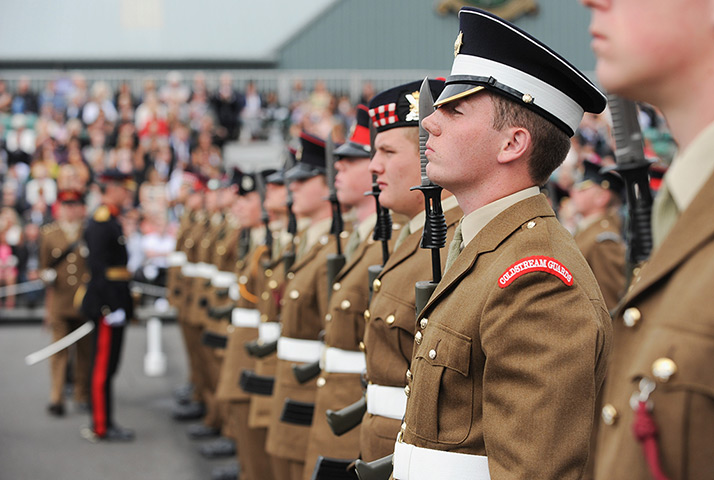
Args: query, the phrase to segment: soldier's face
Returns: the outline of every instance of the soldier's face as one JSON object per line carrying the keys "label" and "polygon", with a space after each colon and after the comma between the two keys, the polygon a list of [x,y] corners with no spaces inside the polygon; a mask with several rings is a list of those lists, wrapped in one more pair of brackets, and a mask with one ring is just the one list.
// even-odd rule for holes
{"label": "soldier's face", "polygon": [[235,203],[236,207],[234,211],[242,227],[251,228],[260,225],[261,218],[260,203],[260,195],[256,192],[252,192],[238,197]]}
{"label": "soldier's face", "polygon": [[269,183],[266,186],[266,196],[264,206],[271,216],[279,216],[287,213],[287,188],[283,185]]}
{"label": "soldier's face", "polygon": [[378,133],[375,139],[375,154],[370,163],[369,168],[370,173],[376,174],[378,183],[381,190],[379,200],[381,205],[411,218],[424,208],[423,195],[418,191],[410,191],[410,187],[417,186],[421,183],[418,143],[418,136],[414,135],[415,127],[406,127],[404,128],[395,128]]}
{"label": "soldier's face", "polygon": [[330,194],[323,175],[318,175],[307,179],[294,181],[290,183],[290,188],[293,193],[293,210],[296,216],[309,218],[328,204],[327,197]]}
{"label": "soldier's face", "polygon": [[452,101],[439,107],[436,111],[423,120],[423,125],[429,133],[426,152],[428,160],[427,173],[430,179],[455,194],[459,198],[460,194],[487,187],[498,163],[497,159],[500,148],[504,141],[504,135],[493,128],[493,105],[489,94],[477,93],[459,100]]}
{"label": "soldier's face", "polygon": [[335,163],[336,170],[335,185],[338,199],[342,205],[349,207],[353,207],[359,204],[365,200],[364,193],[371,189],[371,175],[369,171],[370,158],[352,158],[348,159],[341,159]]}
{"label": "soldier's face", "polygon": [[[714,34],[714,8],[710,0],[580,0],[591,12],[590,32],[592,36],[591,46],[597,58],[596,72],[599,81],[607,91],[638,100],[647,101],[663,108],[662,98],[670,98],[682,89],[681,78],[688,78],[702,63],[702,58],[712,58],[710,53]],[[709,70],[709,79],[700,79],[705,82],[711,80]]]}

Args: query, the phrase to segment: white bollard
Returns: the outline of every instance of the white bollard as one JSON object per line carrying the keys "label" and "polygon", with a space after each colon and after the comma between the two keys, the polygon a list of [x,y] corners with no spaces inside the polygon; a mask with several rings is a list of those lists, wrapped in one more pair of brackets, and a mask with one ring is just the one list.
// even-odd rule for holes
{"label": "white bollard", "polygon": [[144,359],[144,371],[146,376],[153,377],[162,376],[165,374],[167,361],[166,356],[162,351],[161,338],[162,332],[162,323],[160,319],[156,317],[152,317],[146,322],[147,342],[147,352]]}

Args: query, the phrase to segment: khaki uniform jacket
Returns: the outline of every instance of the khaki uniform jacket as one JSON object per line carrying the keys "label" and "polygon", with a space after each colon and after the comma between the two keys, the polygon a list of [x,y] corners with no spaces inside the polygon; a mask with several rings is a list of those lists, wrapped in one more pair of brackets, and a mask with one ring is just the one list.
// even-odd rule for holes
{"label": "khaki uniform jacket", "polygon": [[[198,302],[200,298],[201,285],[205,283],[204,279],[200,279],[197,277],[183,277],[184,281],[182,291],[182,311],[180,317],[184,319],[188,325],[199,327],[201,326],[201,319],[198,313]],[[187,262],[192,263],[204,262],[206,259],[201,257],[201,249],[199,248],[201,240],[207,233],[209,228],[209,222],[206,216],[206,212],[202,210],[195,213],[194,217],[195,221],[186,233],[183,244],[184,250],[187,256]]]}
{"label": "khaki uniform jacket", "polygon": [[70,239],[56,221],[42,228],[39,253],[41,269],[48,269],[53,262],[62,255],[73,242],[79,239],[80,241],[70,253],[58,264],[53,267],[56,273],[56,278],[54,282],[47,290],[46,306],[47,318],[50,323],[56,321],[67,318],[76,318],[82,317],[75,303],[75,298],[78,288],[89,281],[89,273],[84,261],[89,252],[82,239],[83,232],[81,226],[77,230],[78,238]]}
{"label": "khaki uniform jacket", "polygon": [[[370,308],[365,317],[369,319],[366,324],[364,342],[367,367],[367,379],[371,383],[402,388],[406,386],[406,373],[410,366],[414,341],[416,312],[415,301],[415,282],[432,280],[431,251],[419,247],[422,234],[421,229],[407,237],[392,254],[375,282]],[[361,458],[366,461],[376,460],[392,453],[395,440],[400,428],[401,421],[365,413],[360,430]],[[463,213],[460,208],[456,207],[445,212],[447,227],[447,247],[454,235],[456,226]],[[448,248],[442,248],[440,253],[442,269],[445,264]]]}
{"label": "khaki uniform jacket", "polygon": [[602,479],[626,478],[636,480],[651,478],[643,453],[632,432],[634,413],[630,405],[630,397],[639,390],[638,383],[643,376],[656,381],[656,387],[649,397],[657,430],[662,469],[670,480],[713,478],[714,474],[714,371],[711,367],[714,354],[714,220],[712,208],[714,201],[714,177],[710,177],[691,204],[681,215],[666,238],[640,272],[635,271],[634,284],[622,303],[614,320],[615,344],[604,392],[604,415],[600,425],[595,463],[595,478]]}
{"label": "khaki uniform jacket", "polygon": [[[595,401],[604,376],[611,338],[611,321],[595,279],[570,234],[558,222],[543,194],[519,202],[502,212],[478,233],[464,249],[444,276],[419,318],[403,434],[404,442],[421,447],[475,455],[487,455],[491,479],[580,479],[587,460]],[[514,266],[534,255],[548,257],[547,269],[519,269]],[[559,279],[551,268],[564,272]]]}
{"label": "khaki uniform jacket", "polygon": [[597,280],[609,311],[614,310],[625,291],[625,266],[626,246],[621,235],[621,222],[617,214],[611,213],[599,218],[581,231],[577,232],[574,237],[576,243],[592,270]]}
{"label": "khaki uniform jacket", "polygon": [[[349,261],[341,270],[336,277],[325,320],[325,346],[345,350],[359,352],[365,326],[364,313],[368,306],[369,298],[369,287],[368,266],[382,264],[382,243],[374,241],[371,236],[357,247]],[[360,447],[359,427],[339,437],[335,436],[327,422],[326,413],[327,409],[338,410],[351,404],[360,399],[363,394],[361,374],[351,373],[329,373],[323,372],[317,380],[318,388],[315,403],[315,410],[309,438],[308,450],[306,458],[305,478],[309,480],[319,455],[330,458],[355,459],[359,456]]]}
{"label": "khaki uniform jacket", "polygon": [[[281,314],[282,336],[296,339],[317,340],[321,331],[324,327],[324,318],[327,312],[327,269],[326,260],[328,255],[337,252],[334,236],[325,234],[304,256],[296,261],[291,270],[294,275],[286,284]],[[316,378],[301,385],[296,380],[292,371],[293,362],[278,359],[273,396],[273,405],[266,448],[271,455],[301,462],[305,460],[309,427],[281,422],[280,417],[286,399],[310,403],[314,402],[316,389]]]}

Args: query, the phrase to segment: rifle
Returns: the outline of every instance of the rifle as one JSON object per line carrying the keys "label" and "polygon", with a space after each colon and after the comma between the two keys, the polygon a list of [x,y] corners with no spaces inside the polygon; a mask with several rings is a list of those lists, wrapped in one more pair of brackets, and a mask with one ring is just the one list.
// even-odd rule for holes
{"label": "rifle", "polygon": [[[297,222],[296,217],[293,211],[293,195],[289,187],[290,182],[284,175],[284,182],[287,192],[287,197],[286,204],[288,212],[288,220],[287,231],[290,235],[290,247],[283,255],[283,260],[285,275],[289,273],[296,258],[296,249],[295,240],[297,232]],[[295,165],[295,160],[293,156],[290,152],[287,152],[287,156],[284,168],[284,172],[286,172]]]}
{"label": "rifle", "polygon": [[272,234],[269,226],[270,220],[269,215],[265,207],[266,190],[265,179],[261,172],[256,172],[256,189],[259,193],[261,209],[261,219],[265,227],[265,244],[268,248],[268,252],[272,252],[273,240]]}
{"label": "rifle", "polygon": [[611,111],[613,123],[613,132],[616,144],[616,160],[617,164],[614,168],[622,177],[625,183],[628,208],[627,237],[627,285],[631,282],[632,270],[648,258],[653,247],[651,224],[652,195],[650,190],[648,172],[651,163],[645,158],[643,147],[643,141],[638,119],[637,107],[635,103],[615,95],[608,95],[608,101]]}

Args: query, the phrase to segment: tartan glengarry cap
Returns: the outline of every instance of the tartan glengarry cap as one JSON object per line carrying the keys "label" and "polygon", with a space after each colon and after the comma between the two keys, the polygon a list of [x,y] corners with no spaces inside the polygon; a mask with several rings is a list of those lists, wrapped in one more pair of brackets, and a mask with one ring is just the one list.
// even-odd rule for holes
{"label": "tartan glengarry cap", "polygon": [[67,204],[72,203],[84,203],[84,197],[83,193],[77,190],[71,189],[63,189],[58,192],[57,197],[57,201],[61,203]]}
{"label": "tartan glengarry cap", "polygon": [[361,104],[356,107],[356,120],[350,131],[348,141],[335,150],[334,154],[339,157],[365,158],[370,156],[370,141],[369,120],[370,118],[368,109],[365,105]]}
{"label": "tartan glengarry cap", "polygon": [[601,113],[606,105],[606,98],[585,75],[549,47],[516,26],[492,14],[473,7],[464,7],[459,11],[460,31],[454,45],[455,58],[444,91],[434,104],[438,106],[485,89],[505,96],[534,111],[554,124],[570,136],[574,134],[585,112]]}
{"label": "tartan glengarry cap", "polygon": [[[371,101],[369,107],[369,115],[378,133],[393,128],[419,126],[419,92],[423,80],[419,80],[388,89],[377,94]],[[429,84],[433,98],[438,98],[444,88],[444,79],[430,79]]]}
{"label": "tartan glengarry cap", "polygon": [[102,184],[113,183],[121,185],[121,186],[130,190],[135,190],[137,186],[132,173],[128,173],[121,171],[118,169],[106,169],[99,175],[99,180]]}
{"label": "tartan glengarry cap", "polygon": [[297,163],[285,173],[285,177],[289,180],[304,180],[319,175],[326,175],[325,141],[313,135],[303,132],[300,136],[300,141],[301,145],[296,154]]}

